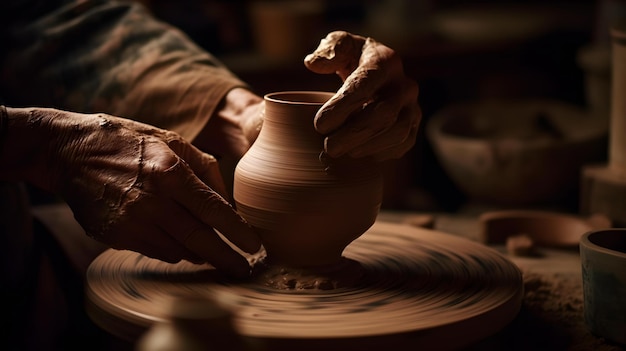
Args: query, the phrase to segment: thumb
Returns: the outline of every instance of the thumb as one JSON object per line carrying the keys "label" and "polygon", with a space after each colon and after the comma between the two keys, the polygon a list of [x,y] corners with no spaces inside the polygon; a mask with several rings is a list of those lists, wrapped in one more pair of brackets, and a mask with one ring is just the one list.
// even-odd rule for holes
{"label": "thumb", "polygon": [[304,62],[305,66],[310,70],[316,73],[323,74],[328,74],[337,73],[343,81],[358,67],[363,47],[366,42],[366,38],[343,31],[335,31],[328,34],[325,38],[321,40],[319,45],[315,51],[305,57]]}

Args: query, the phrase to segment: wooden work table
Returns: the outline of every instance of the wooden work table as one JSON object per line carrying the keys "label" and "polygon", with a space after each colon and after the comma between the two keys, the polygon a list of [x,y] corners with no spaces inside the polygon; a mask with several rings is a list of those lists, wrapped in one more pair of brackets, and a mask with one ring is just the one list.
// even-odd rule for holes
{"label": "wooden work table", "polygon": [[[474,346],[470,350],[585,350],[615,351],[624,350],[620,346],[612,344],[591,334],[584,325],[583,314],[583,294],[580,258],[578,250],[538,248],[532,257],[518,257],[509,255],[503,245],[494,245],[493,248],[501,252],[521,269],[524,279],[524,298],[521,311],[514,321],[499,333]],[[479,219],[474,213],[466,214],[435,213],[419,214],[411,212],[382,211],[378,220],[415,225],[427,223],[435,230],[465,237],[469,240],[480,241],[481,230]]]}

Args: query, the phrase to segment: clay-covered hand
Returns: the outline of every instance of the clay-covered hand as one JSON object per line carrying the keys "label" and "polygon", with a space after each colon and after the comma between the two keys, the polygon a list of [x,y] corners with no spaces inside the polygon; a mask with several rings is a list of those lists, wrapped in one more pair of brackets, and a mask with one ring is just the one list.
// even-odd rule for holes
{"label": "clay-covered hand", "polygon": [[371,156],[378,160],[382,160],[401,157],[414,145],[421,116],[421,111],[417,102],[418,86],[416,82],[405,75],[401,59],[395,51],[371,38],[367,38],[342,31],[336,31],[327,35],[312,54],[307,55],[304,61],[307,68],[314,72],[323,74],[336,73],[342,78],[343,84],[337,92],[318,112],[315,119],[315,126],[318,132],[326,135],[324,149],[331,158],[346,155],[361,157]]}
{"label": "clay-covered hand", "polygon": [[34,109],[29,112],[29,120],[50,130],[51,136],[48,152],[47,187],[61,195],[72,209],[76,218],[90,236],[114,248],[137,251],[147,256],[174,263],[184,259],[197,263],[208,262],[223,271],[238,276],[246,276],[250,269],[247,260],[228,245],[220,236],[217,231],[245,252],[254,253],[260,248],[260,240],[247,223],[238,215],[224,198],[226,193],[215,157],[202,152],[175,133],[133,121],[102,114],[80,114],[48,109]]}

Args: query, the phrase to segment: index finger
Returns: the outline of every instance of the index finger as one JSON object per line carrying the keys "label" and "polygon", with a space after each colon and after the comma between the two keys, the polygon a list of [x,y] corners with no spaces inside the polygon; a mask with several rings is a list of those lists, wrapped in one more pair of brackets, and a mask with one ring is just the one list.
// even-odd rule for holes
{"label": "index finger", "polygon": [[226,188],[223,182],[217,160],[212,156],[203,152],[191,144],[186,142],[176,134],[172,133],[167,145],[179,156],[180,160],[166,172],[180,178],[172,179],[172,184],[176,184],[172,195],[176,201],[189,210],[195,216],[204,223],[216,229],[238,247],[249,253],[254,253],[258,251],[261,245],[260,238],[246,222],[225,199],[228,197]]}
{"label": "index finger", "polygon": [[[326,61],[326,65],[336,68],[338,74],[346,76],[344,83],[335,95],[320,108],[315,118],[315,127],[319,133],[328,134],[334,131],[344,124],[353,112],[363,109],[366,104],[374,100],[378,92],[387,82],[389,76],[393,76],[393,70],[402,66],[394,62],[399,59],[393,50],[369,38],[363,38],[364,42],[359,53],[353,50],[335,50],[332,60]],[[342,56],[356,55],[357,67],[343,66],[344,62],[349,62],[351,58]],[[322,66],[319,62],[325,62],[308,57],[311,69],[317,63],[317,67]]]}
{"label": "index finger", "polygon": [[195,175],[203,182],[227,200],[229,197],[228,192],[222,178],[217,159],[213,156],[203,152],[192,144],[186,142],[177,134],[168,131],[168,146],[181,158],[187,163]]}
{"label": "index finger", "polygon": [[216,229],[235,245],[248,253],[255,253],[260,249],[261,241],[250,225],[241,217],[225,199],[206,185],[194,174],[186,163],[181,160],[168,170],[164,180],[168,185],[163,187],[168,191],[171,197],[200,221]]}

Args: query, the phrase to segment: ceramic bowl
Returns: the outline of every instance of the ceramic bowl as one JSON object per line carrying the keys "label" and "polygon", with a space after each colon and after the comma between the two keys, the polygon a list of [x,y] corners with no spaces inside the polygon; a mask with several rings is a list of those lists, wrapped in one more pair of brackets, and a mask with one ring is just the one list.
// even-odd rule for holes
{"label": "ceramic bowl", "polygon": [[470,197],[484,202],[503,205],[524,205],[553,202],[569,195],[579,187],[579,175],[583,165],[603,161],[606,157],[607,122],[592,118],[581,108],[557,101],[520,99],[522,100],[495,100],[461,103],[448,107],[433,115],[426,123],[426,133],[440,164],[460,190]]}
{"label": "ceramic bowl", "polygon": [[524,210],[503,210],[485,212],[479,218],[482,241],[488,244],[504,244],[509,237],[526,234],[536,246],[566,248],[577,248],[582,235],[592,230],[611,227],[611,223],[607,216],[599,214],[588,217],[583,217],[561,213],[546,211]]}
{"label": "ceramic bowl", "polygon": [[626,346],[626,228],[591,231],[583,235],[580,241],[580,249],[582,270],[584,303],[584,315],[585,323],[592,333],[612,341]]}

